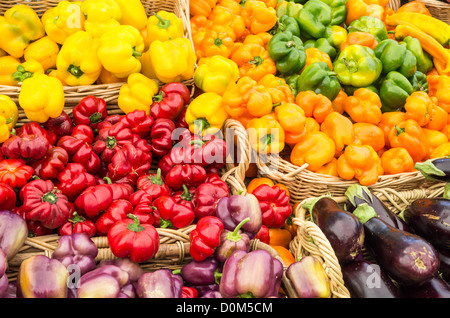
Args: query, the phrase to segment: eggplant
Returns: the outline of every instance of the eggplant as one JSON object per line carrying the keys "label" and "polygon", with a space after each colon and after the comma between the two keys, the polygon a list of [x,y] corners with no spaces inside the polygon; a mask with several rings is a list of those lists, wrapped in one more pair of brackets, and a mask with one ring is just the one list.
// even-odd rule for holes
{"label": "eggplant", "polygon": [[407,298],[450,298],[450,284],[448,283],[438,275],[435,275],[432,279],[425,283],[417,286],[411,286],[403,287],[404,293]]}
{"label": "eggplant", "polygon": [[339,207],[336,201],[329,197],[319,197],[305,203],[304,207],[310,211],[312,221],[319,227],[329,242],[334,251],[339,262],[343,264],[354,260],[362,251],[364,243],[364,227],[357,217]]}
{"label": "eggplant", "polygon": [[433,245],[421,237],[413,233],[397,229],[388,224],[378,217],[374,209],[366,204],[362,204],[353,212],[360,220],[363,224],[365,233],[365,247],[376,263],[396,282],[403,285],[416,285],[424,283],[430,280],[438,271],[440,264],[439,258],[436,250]]}
{"label": "eggplant", "polygon": [[345,285],[349,291],[351,298],[404,298],[403,294],[386,273],[382,270],[380,266],[372,262],[365,260],[356,260],[346,264],[341,267],[342,272]]}
{"label": "eggplant", "polygon": [[450,200],[442,198],[425,198],[415,200],[404,210],[403,215],[405,222],[408,224],[415,234],[423,237],[438,249],[450,249]]}
{"label": "eggplant", "polygon": [[419,162],[415,164],[415,169],[421,172],[424,177],[428,179],[442,181],[446,182],[450,182],[450,158],[436,158],[434,159],[430,159],[423,162]]}
{"label": "eggplant", "polygon": [[353,184],[346,190],[345,195],[347,199],[346,207],[349,212],[353,212],[359,205],[366,203],[374,209],[379,217],[388,224],[403,231],[410,231],[410,229],[404,220],[399,216],[391,210],[376,196],[365,186],[357,184]]}
{"label": "eggplant", "polygon": [[450,283],[450,252],[449,250],[437,249],[438,255],[440,262],[440,266],[439,271],[440,275],[443,279],[449,283]]}

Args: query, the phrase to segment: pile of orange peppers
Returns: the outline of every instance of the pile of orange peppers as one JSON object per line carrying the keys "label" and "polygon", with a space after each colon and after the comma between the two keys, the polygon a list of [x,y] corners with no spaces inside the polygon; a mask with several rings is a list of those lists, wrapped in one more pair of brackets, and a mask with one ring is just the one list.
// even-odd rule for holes
{"label": "pile of orange peppers", "polygon": [[[191,23],[194,47],[200,65],[210,62],[211,57],[219,55],[222,62],[220,79],[214,79],[223,89],[216,93],[220,95],[223,108],[230,118],[237,120],[248,130],[251,147],[259,153],[278,155],[298,166],[307,164],[310,171],[349,180],[358,180],[361,185],[375,184],[380,176],[415,171],[415,164],[429,159],[450,155],[450,74],[442,74],[434,67],[427,75],[429,92],[417,91],[409,96],[402,111],[382,113],[380,96],[368,88],[358,88],[351,97],[342,90],[334,100],[312,91],[304,91],[294,95],[285,79],[279,76],[276,65],[267,52],[267,45],[273,35],[271,31],[277,24],[277,0],[248,0],[244,4],[239,0],[190,0]],[[395,13],[388,5],[387,0],[347,0],[346,25],[363,16],[374,16],[385,22],[387,17]],[[305,66],[318,61],[325,62],[332,70],[332,62],[327,54],[315,48],[305,49],[307,57]],[[361,32],[353,32],[341,45],[359,44],[370,47],[377,45],[372,35],[361,38]],[[397,12],[414,12],[430,15],[428,9],[421,3],[413,1],[401,7]],[[214,90],[204,85],[197,85],[201,91]],[[385,23],[388,31],[396,28]]]}

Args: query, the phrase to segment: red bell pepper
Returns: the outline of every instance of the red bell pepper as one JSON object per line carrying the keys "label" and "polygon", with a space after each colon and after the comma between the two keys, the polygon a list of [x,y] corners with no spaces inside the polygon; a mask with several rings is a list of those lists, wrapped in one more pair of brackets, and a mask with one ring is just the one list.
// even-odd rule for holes
{"label": "red bell pepper", "polygon": [[171,192],[168,186],[165,182],[161,174],[161,169],[157,169],[157,173],[150,173],[139,177],[137,181],[137,189],[143,190],[149,194],[154,198],[167,195],[171,196]]}
{"label": "red bell pepper", "polygon": [[269,245],[270,243],[270,236],[268,227],[264,225],[262,225],[260,229],[254,238],[254,239],[258,239],[262,242]]}
{"label": "red bell pepper", "polygon": [[195,218],[195,214],[192,209],[184,205],[176,203],[176,200],[173,198],[168,196],[164,196],[156,199],[153,203],[158,212],[160,216],[160,220],[159,227],[164,228],[173,228],[178,229],[186,227],[192,224]]}
{"label": "red bell pepper", "polygon": [[152,116],[147,114],[144,110],[136,110],[121,117],[120,121],[127,127],[131,129],[132,133],[137,135],[142,138],[148,136],[155,121]]}
{"label": "red bell pepper", "polygon": [[183,128],[188,129],[189,127],[189,123],[188,125],[185,118],[186,110],[187,112],[187,107],[184,107],[178,118],[175,122],[176,128]]}
{"label": "red bell pepper", "polygon": [[69,160],[69,156],[67,152],[64,148],[58,147],[52,147],[44,158],[32,164],[34,171],[35,175],[42,179],[47,180],[51,180],[56,179],[58,175],[67,165]]}
{"label": "red bell pepper", "polygon": [[97,125],[97,131],[100,131],[101,129],[110,127],[115,124],[119,122],[122,119],[123,115],[115,114],[114,115],[110,115],[108,116],[102,121]]}
{"label": "red bell pepper", "polygon": [[26,136],[35,135],[39,135],[45,137],[51,145],[55,144],[57,140],[57,136],[56,133],[51,130],[47,130],[40,125],[39,123],[35,122],[29,122],[25,124],[21,127],[17,129],[16,130],[16,135],[21,137]]}
{"label": "red bell pepper", "polygon": [[130,195],[129,202],[133,205],[134,211],[133,209],[133,214],[137,216],[141,223],[147,224],[151,224],[155,226],[159,226],[159,222],[160,218],[159,213],[153,205],[153,200],[154,196],[143,190],[138,190]]}
{"label": "red bell pepper", "polygon": [[90,237],[95,236],[96,232],[96,227],[93,221],[85,218],[81,216],[75,211],[74,211],[68,221],[58,228],[58,234],[61,236],[67,235],[71,235],[74,233],[86,233]]}
{"label": "red bell pepper", "polygon": [[56,118],[49,118],[43,125],[46,131],[50,131],[54,133],[56,135],[56,139],[58,140],[62,137],[71,135],[74,127],[73,121],[72,120],[66,112],[62,112],[61,115]]}
{"label": "red bell pepper", "polygon": [[195,206],[195,210],[196,219],[198,220],[206,216],[216,216],[216,211],[219,200],[225,197],[228,197],[230,193],[228,186],[218,175],[210,173],[207,177],[204,183],[198,186],[196,190],[193,198]]}
{"label": "red bell pepper", "polygon": [[106,103],[104,99],[93,96],[87,96],[80,101],[73,109],[73,120],[76,125],[84,124],[89,126],[93,129],[96,129],[98,124],[108,116],[107,108],[106,107]]}
{"label": "red bell pepper", "polygon": [[95,224],[98,235],[105,236],[108,232],[111,227],[118,221],[125,219],[127,215],[133,212],[133,205],[129,201],[125,200],[115,200],[109,207],[96,221]]}
{"label": "red bell pepper", "polygon": [[94,176],[88,173],[82,164],[76,163],[69,163],[58,175],[55,184],[61,191],[64,194],[68,197],[69,201],[73,202],[76,198],[79,195],[86,189],[91,186],[96,185],[96,180]]}
{"label": "red bell pepper", "polygon": [[220,219],[214,216],[207,216],[198,220],[197,224],[195,229],[190,232],[190,254],[195,261],[200,261],[204,260],[210,256],[214,254],[216,248],[220,245],[221,241],[220,237],[224,229],[224,225]]}
{"label": "red bell pepper", "polygon": [[153,103],[150,110],[150,114],[154,119],[165,118],[170,119],[174,121],[179,117],[184,107],[189,104],[190,98],[190,92],[186,85],[182,83],[176,82],[166,84],[160,88],[159,92],[153,98]]}
{"label": "red bell pepper", "polygon": [[2,152],[4,156],[13,159],[23,159],[29,161],[34,161],[39,160],[45,157],[50,147],[50,143],[48,142],[47,138],[41,135],[24,135],[20,136],[12,136],[2,144]]}
{"label": "red bell pepper", "polygon": [[153,154],[158,157],[162,157],[168,153],[172,149],[173,141],[173,133],[176,128],[174,123],[171,119],[160,118],[155,121],[150,133],[151,141],[151,150]]}
{"label": "red bell pepper", "polygon": [[22,187],[30,180],[34,173],[34,169],[30,166],[28,166],[24,160],[20,159],[5,159],[0,162],[0,182],[5,183],[9,185],[13,188],[19,189]]}
{"label": "red bell pepper", "polygon": [[41,222],[44,227],[51,229],[56,229],[65,223],[68,219],[70,215],[70,205],[66,196],[58,189],[54,185],[52,181],[39,179],[30,182],[21,188],[19,195],[22,203],[22,207],[26,218],[28,220]]}
{"label": "red bell pepper", "polygon": [[53,233],[53,230],[47,228],[43,226],[41,222],[37,221],[33,221],[27,220],[22,206],[21,206],[11,210],[15,213],[21,216],[25,221],[27,225],[28,231],[28,236],[31,237],[49,235]]}
{"label": "red bell pepper", "polygon": [[198,186],[205,182],[207,175],[205,170],[202,166],[194,164],[178,164],[173,166],[165,177],[165,180],[168,186],[174,190],[178,190],[183,188],[183,185],[189,186]]}
{"label": "red bell pepper", "polygon": [[138,263],[144,262],[155,256],[159,248],[159,235],[154,226],[147,224],[141,224],[138,218],[132,214],[129,214],[127,219],[121,220],[115,223],[109,230],[107,236],[110,248],[112,252],[116,257],[123,258],[129,257],[133,262]]}
{"label": "red bell pepper", "polygon": [[284,225],[285,221],[288,219],[292,212],[292,207],[290,204],[290,199],[285,190],[277,186],[270,186],[266,184],[262,184],[255,189],[252,193],[258,200],[260,204],[262,215],[262,224],[270,228],[279,228]]}
{"label": "red bell pepper", "polygon": [[198,293],[197,289],[193,288],[194,287],[183,286],[182,289],[182,293],[181,298],[198,298]]}
{"label": "red bell pepper", "polygon": [[112,157],[111,162],[108,166],[108,177],[116,183],[123,183],[131,185],[132,187],[136,187],[138,178],[146,174],[151,169],[151,153],[147,153],[131,144],[126,144]]}
{"label": "red bell pepper", "polygon": [[176,191],[172,196],[175,200],[176,203],[183,205],[193,210],[195,209],[195,205],[193,200],[196,189],[196,187],[189,187],[189,188],[185,185],[183,185],[183,190]]}
{"label": "red bell pepper", "polygon": [[12,210],[16,205],[17,198],[16,193],[13,188],[9,185],[5,183],[0,182],[0,211],[5,210]]}

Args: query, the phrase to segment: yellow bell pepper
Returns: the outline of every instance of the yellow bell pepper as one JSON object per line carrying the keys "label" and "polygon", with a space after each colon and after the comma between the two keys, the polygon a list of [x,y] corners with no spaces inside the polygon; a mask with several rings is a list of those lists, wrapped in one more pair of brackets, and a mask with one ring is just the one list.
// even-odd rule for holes
{"label": "yellow bell pepper", "polygon": [[0,143],[2,143],[8,140],[10,136],[10,131],[8,127],[6,118],[0,116]]}
{"label": "yellow bell pepper", "polygon": [[9,130],[12,130],[16,124],[18,120],[19,115],[18,110],[18,108],[16,104],[9,96],[5,95],[0,95],[0,116],[5,118],[6,120],[6,124]]}
{"label": "yellow bell pepper", "polygon": [[122,12],[118,4],[113,0],[84,0],[81,6],[81,12],[85,15],[86,19],[84,25],[85,30],[94,37],[98,38],[102,36],[103,33],[112,28],[120,25],[120,21],[122,17]]}
{"label": "yellow bell pepper", "polygon": [[145,48],[144,40],[137,29],[129,25],[120,25],[105,32],[100,39],[100,46],[98,50],[98,56],[103,67],[109,71],[115,76],[119,78],[125,78],[131,74],[140,72],[141,68],[141,64],[139,60]]}
{"label": "yellow bell pepper", "polygon": [[315,172],[330,162],[335,156],[335,142],[322,131],[315,131],[308,134],[299,142],[294,146],[291,152],[290,159],[293,165],[302,166],[308,163],[308,170]]}
{"label": "yellow bell pepper", "polygon": [[186,123],[189,125],[189,130],[193,133],[198,135],[215,134],[222,129],[224,123],[228,116],[222,104],[222,96],[216,93],[210,92],[206,92],[198,96],[191,102],[187,108],[185,116]]}
{"label": "yellow bell pepper", "polygon": [[87,31],[80,31],[68,37],[63,45],[57,58],[57,77],[70,86],[91,85],[97,80],[102,70],[102,65],[97,53],[100,44],[100,40],[92,37]]}
{"label": "yellow bell pepper", "polygon": [[172,40],[162,41],[157,40],[152,42],[149,49],[151,58],[152,67],[157,78],[164,83],[179,82],[193,78],[197,58],[190,41],[186,38],[177,38]]}
{"label": "yellow bell pepper", "polygon": [[336,150],[335,155],[339,156],[345,147],[353,142],[355,136],[353,128],[353,124],[349,118],[337,112],[333,112],[327,116],[321,125],[321,131],[323,132],[334,141]]}
{"label": "yellow bell pepper", "polygon": [[44,36],[44,37],[32,43],[25,49],[24,53],[24,57],[25,61],[35,60],[41,64],[45,71],[52,69],[56,67],[56,62],[59,51],[59,47],[57,43],[48,36]]}
{"label": "yellow bell pepper", "polygon": [[159,89],[158,83],[151,79],[140,73],[133,73],[127,78],[127,83],[122,86],[119,92],[118,103],[119,108],[126,114],[135,110],[144,110],[148,114],[150,114],[150,108],[153,103],[153,96],[158,93]]}
{"label": "yellow bell pepper", "polygon": [[44,13],[41,19],[42,23],[49,38],[59,44],[63,44],[66,38],[70,35],[79,31],[83,31],[84,29],[85,17],[81,10],[81,2],[72,2],[65,0],[59,2],[57,6],[49,9]]}
{"label": "yellow bell pepper", "polygon": [[300,136],[305,132],[306,120],[305,113],[301,107],[294,103],[284,103],[279,106],[275,106],[274,112],[278,122],[279,122],[283,129],[285,133],[285,139],[286,143],[290,144],[294,141],[297,141],[295,137]]}
{"label": "yellow bell pepper", "polygon": [[24,4],[19,4],[9,9],[5,12],[4,16],[0,16],[0,48],[7,52],[10,55],[17,58],[23,57],[25,48],[33,41],[37,40],[45,35],[45,31],[40,19],[36,12],[30,7]]}
{"label": "yellow bell pepper", "polygon": [[154,40],[164,41],[177,38],[182,38],[184,35],[184,28],[183,21],[178,17],[174,13],[162,10],[154,14],[148,18],[147,29],[147,40],[150,45]]}
{"label": "yellow bell pepper", "polygon": [[0,57],[0,85],[14,86],[18,86],[18,82],[14,80],[12,76],[17,70],[17,69],[21,64],[20,60],[11,56],[7,55],[7,56]]}
{"label": "yellow bell pepper", "polygon": [[46,122],[50,118],[56,118],[61,115],[64,108],[65,102],[64,89],[62,83],[57,79],[44,74],[37,74],[32,77],[27,79],[22,83],[21,90],[19,94],[19,104],[23,109],[27,118],[31,121],[42,123]]}
{"label": "yellow bell pepper", "polygon": [[450,156],[450,142],[445,142],[447,143],[444,143],[432,150],[429,157],[432,159],[446,157]]}
{"label": "yellow bell pepper", "polygon": [[258,118],[254,118],[248,122],[247,129],[249,137],[249,141],[253,149],[260,154],[275,154],[279,153],[284,149],[285,145],[285,134],[284,130],[281,125],[276,118],[275,114],[271,113]]}
{"label": "yellow bell pepper", "polygon": [[45,72],[43,67],[38,61],[34,60],[29,60],[19,65],[16,72],[12,74],[12,78],[19,83],[20,83],[29,78],[32,77],[37,74],[44,74]]}
{"label": "yellow bell pepper", "polygon": [[97,84],[108,84],[119,83],[123,83],[127,82],[127,78],[118,78],[115,76],[110,72],[105,69],[103,69],[99,76],[98,81],[97,79]]}
{"label": "yellow bell pepper", "polygon": [[236,83],[239,78],[239,70],[237,64],[232,60],[217,54],[216,56],[200,59],[197,68],[194,73],[194,81],[197,87],[201,89],[204,92],[213,92],[222,95],[231,84]]}
{"label": "yellow bell pepper", "polygon": [[277,21],[277,17],[275,9],[273,7],[267,6],[265,2],[261,1],[253,0],[248,0],[245,4],[244,8],[241,15],[244,20],[245,25],[249,31],[253,34],[257,34],[262,32],[266,32],[276,25]]}
{"label": "yellow bell pepper", "polygon": [[151,62],[151,55],[149,49],[142,54],[142,55],[140,59],[141,65],[141,73],[147,77],[151,79],[155,79],[156,80],[157,78]]}
{"label": "yellow bell pepper", "polygon": [[119,21],[121,25],[130,25],[134,27],[139,30],[143,30],[147,25],[148,20],[147,19],[147,14],[141,0],[114,0],[120,8],[122,15],[121,19]]}

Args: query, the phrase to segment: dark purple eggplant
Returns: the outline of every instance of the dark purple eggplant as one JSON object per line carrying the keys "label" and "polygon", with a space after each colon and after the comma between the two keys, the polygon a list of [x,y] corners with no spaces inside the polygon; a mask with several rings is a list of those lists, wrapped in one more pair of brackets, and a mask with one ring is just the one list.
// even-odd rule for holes
{"label": "dark purple eggplant", "polygon": [[366,203],[374,209],[378,216],[380,218],[388,224],[400,230],[405,231],[410,231],[409,227],[404,220],[386,206],[383,201],[382,201],[369,190],[366,186],[362,186],[358,184],[353,184],[346,190],[345,195],[347,199],[346,207],[349,212],[353,212],[359,205]]}
{"label": "dark purple eggplant", "polygon": [[403,214],[405,221],[408,224],[415,234],[423,237],[437,248],[450,249],[450,200],[442,198],[425,198],[413,201],[404,211]]}
{"label": "dark purple eggplant", "polygon": [[436,249],[427,241],[423,238],[413,233],[402,231],[391,226],[378,217],[374,209],[366,204],[362,204],[353,212],[364,225],[365,237],[365,247],[376,263],[380,265],[389,276],[398,283],[404,285],[416,285],[424,283],[432,278],[438,271],[440,264]]}
{"label": "dark purple eggplant", "polygon": [[418,286],[409,286],[402,288],[404,293],[407,298],[450,298],[450,284],[448,283],[438,275],[435,275],[432,279],[425,283]]}
{"label": "dark purple eggplant", "polygon": [[439,272],[442,278],[449,283],[450,283],[450,250],[438,249],[437,248],[438,256],[440,261],[440,265]]}
{"label": "dark purple eggplant", "polygon": [[340,263],[343,264],[354,260],[362,251],[364,243],[364,230],[363,226],[357,217],[341,208],[332,198],[326,196],[317,198],[305,203],[304,207],[310,211],[312,221],[320,228],[332,247]]}
{"label": "dark purple eggplant", "polygon": [[419,162],[415,164],[415,168],[422,173],[422,175],[428,179],[437,180],[446,182],[450,182],[450,158],[437,158],[435,159],[430,159],[423,162]]}
{"label": "dark purple eggplant", "polygon": [[358,260],[346,264],[341,267],[342,272],[345,285],[349,291],[352,298],[403,298],[403,294],[386,273],[382,270],[380,266],[372,262],[365,260]]}

